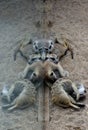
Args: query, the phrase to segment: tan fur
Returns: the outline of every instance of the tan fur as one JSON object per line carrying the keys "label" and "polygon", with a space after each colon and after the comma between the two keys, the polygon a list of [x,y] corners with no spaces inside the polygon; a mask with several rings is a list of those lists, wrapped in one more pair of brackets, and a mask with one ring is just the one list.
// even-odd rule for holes
{"label": "tan fur", "polygon": [[[54,79],[57,80],[55,79],[59,78],[58,76],[57,78],[55,72],[53,71],[57,71],[60,75],[60,77],[69,77],[67,76],[69,76],[69,72],[63,69],[63,68],[60,64],[60,62],[57,63],[59,64],[52,63],[54,62],[46,61],[44,62],[45,74],[45,82],[48,78],[48,81],[50,78],[50,80]],[[53,75],[52,76],[52,74],[53,74]]]}
{"label": "tan fur", "polygon": [[42,73],[44,70],[43,63],[40,61],[36,62],[35,62],[32,64],[31,65],[27,64],[23,72],[21,72],[19,76],[21,77],[19,78],[25,78],[27,74],[30,70],[36,73],[36,75],[40,75],[44,73]]}
{"label": "tan fur", "polygon": [[[4,108],[8,108],[8,110],[13,110],[15,108],[20,108],[25,106],[26,105],[30,105],[34,103],[35,102],[35,98],[36,92],[34,85],[30,82],[32,81],[23,80],[25,81],[17,81],[13,84],[9,90],[8,94],[11,99],[11,97],[12,95],[15,90],[15,94],[19,93],[17,94],[19,95],[15,97],[13,101],[9,104],[2,106]],[[23,88],[21,92],[19,92],[17,91],[22,88],[19,87],[22,87],[23,85]]]}
{"label": "tan fur", "polygon": [[[51,90],[52,98],[52,102],[56,104],[57,105],[64,107],[72,107],[76,109],[79,109],[82,105],[84,108],[84,104],[78,103],[76,102],[72,96],[67,93],[69,92],[69,88],[67,85],[68,89],[67,87],[68,91],[68,92],[66,92],[63,86],[63,83],[67,81],[71,82],[72,83],[70,80],[63,80],[65,81],[61,80],[63,81],[58,80],[52,85]],[[73,83],[71,87],[75,90],[73,91],[76,91],[77,97],[78,99],[78,93],[75,89]]]}

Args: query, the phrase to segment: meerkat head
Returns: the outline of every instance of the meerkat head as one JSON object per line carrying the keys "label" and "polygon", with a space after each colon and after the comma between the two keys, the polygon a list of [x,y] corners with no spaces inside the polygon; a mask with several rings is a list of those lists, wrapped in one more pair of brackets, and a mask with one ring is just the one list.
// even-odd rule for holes
{"label": "meerkat head", "polygon": [[48,40],[49,45],[48,46],[48,52],[51,53],[53,51],[54,47],[54,42],[52,40]]}
{"label": "meerkat head", "polygon": [[8,87],[8,85],[4,85],[4,86],[1,92],[1,97],[3,101],[7,101],[10,102],[10,97]]}
{"label": "meerkat head", "polygon": [[42,60],[45,60],[46,56],[47,53],[51,53],[54,47],[54,43],[53,40],[39,39],[41,40],[35,40],[33,43],[33,49],[35,52],[36,53],[40,53],[41,55]]}
{"label": "meerkat head", "polygon": [[35,52],[36,53],[40,52],[39,51],[38,42],[38,40],[37,40],[33,42],[33,49]]}
{"label": "meerkat head", "polygon": [[81,83],[76,81],[75,84],[78,90],[80,97],[78,98],[84,98],[86,95],[86,91],[85,86]]}
{"label": "meerkat head", "polygon": [[39,88],[43,83],[44,79],[43,70],[42,71],[40,67],[40,71],[39,69],[35,69],[32,73],[30,77],[30,81],[33,83],[36,88]]}
{"label": "meerkat head", "polygon": [[52,84],[57,80],[57,75],[53,72],[55,71],[49,70],[48,70],[45,75],[45,84],[49,86],[50,88]]}

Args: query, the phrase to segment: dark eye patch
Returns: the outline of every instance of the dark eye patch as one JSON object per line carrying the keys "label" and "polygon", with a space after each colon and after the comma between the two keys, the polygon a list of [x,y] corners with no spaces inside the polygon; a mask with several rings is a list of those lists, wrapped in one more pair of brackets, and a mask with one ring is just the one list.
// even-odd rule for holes
{"label": "dark eye patch", "polygon": [[53,76],[53,72],[51,72],[50,76]]}

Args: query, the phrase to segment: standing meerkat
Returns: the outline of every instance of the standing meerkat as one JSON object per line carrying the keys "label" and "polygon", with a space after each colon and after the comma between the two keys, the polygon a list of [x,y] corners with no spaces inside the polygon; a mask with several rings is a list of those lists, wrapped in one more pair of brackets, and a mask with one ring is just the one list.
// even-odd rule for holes
{"label": "standing meerkat", "polygon": [[[64,107],[72,107],[79,110],[80,108],[86,106],[84,104],[76,102],[77,99],[78,100],[79,99],[79,95],[78,91],[76,87],[72,82],[71,80],[61,80],[63,81],[57,80],[52,86],[51,88],[52,102],[56,104],[57,105]],[[75,92],[76,100],[71,96],[73,95],[70,95],[74,92]]]}
{"label": "standing meerkat", "polygon": [[[34,85],[30,82],[32,81],[25,80],[21,80],[23,81],[17,81],[13,84],[12,85],[8,91],[8,93],[6,95],[7,100],[9,103],[10,104],[3,105],[2,108],[7,108],[8,110],[9,111],[10,111],[16,108],[23,108],[27,107],[35,102],[36,91]],[[4,94],[1,96],[6,96]],[[13,97],[14,95],[14,99]]]}

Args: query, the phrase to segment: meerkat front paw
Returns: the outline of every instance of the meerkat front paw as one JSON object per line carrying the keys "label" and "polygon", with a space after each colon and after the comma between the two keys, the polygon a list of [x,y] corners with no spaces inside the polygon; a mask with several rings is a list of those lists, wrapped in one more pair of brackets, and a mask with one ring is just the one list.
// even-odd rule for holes
{"label": "meerkat front paw", "polygon": [[69,72],[68,71],[64,71],[64,75],[65,77],[69,77]]}

